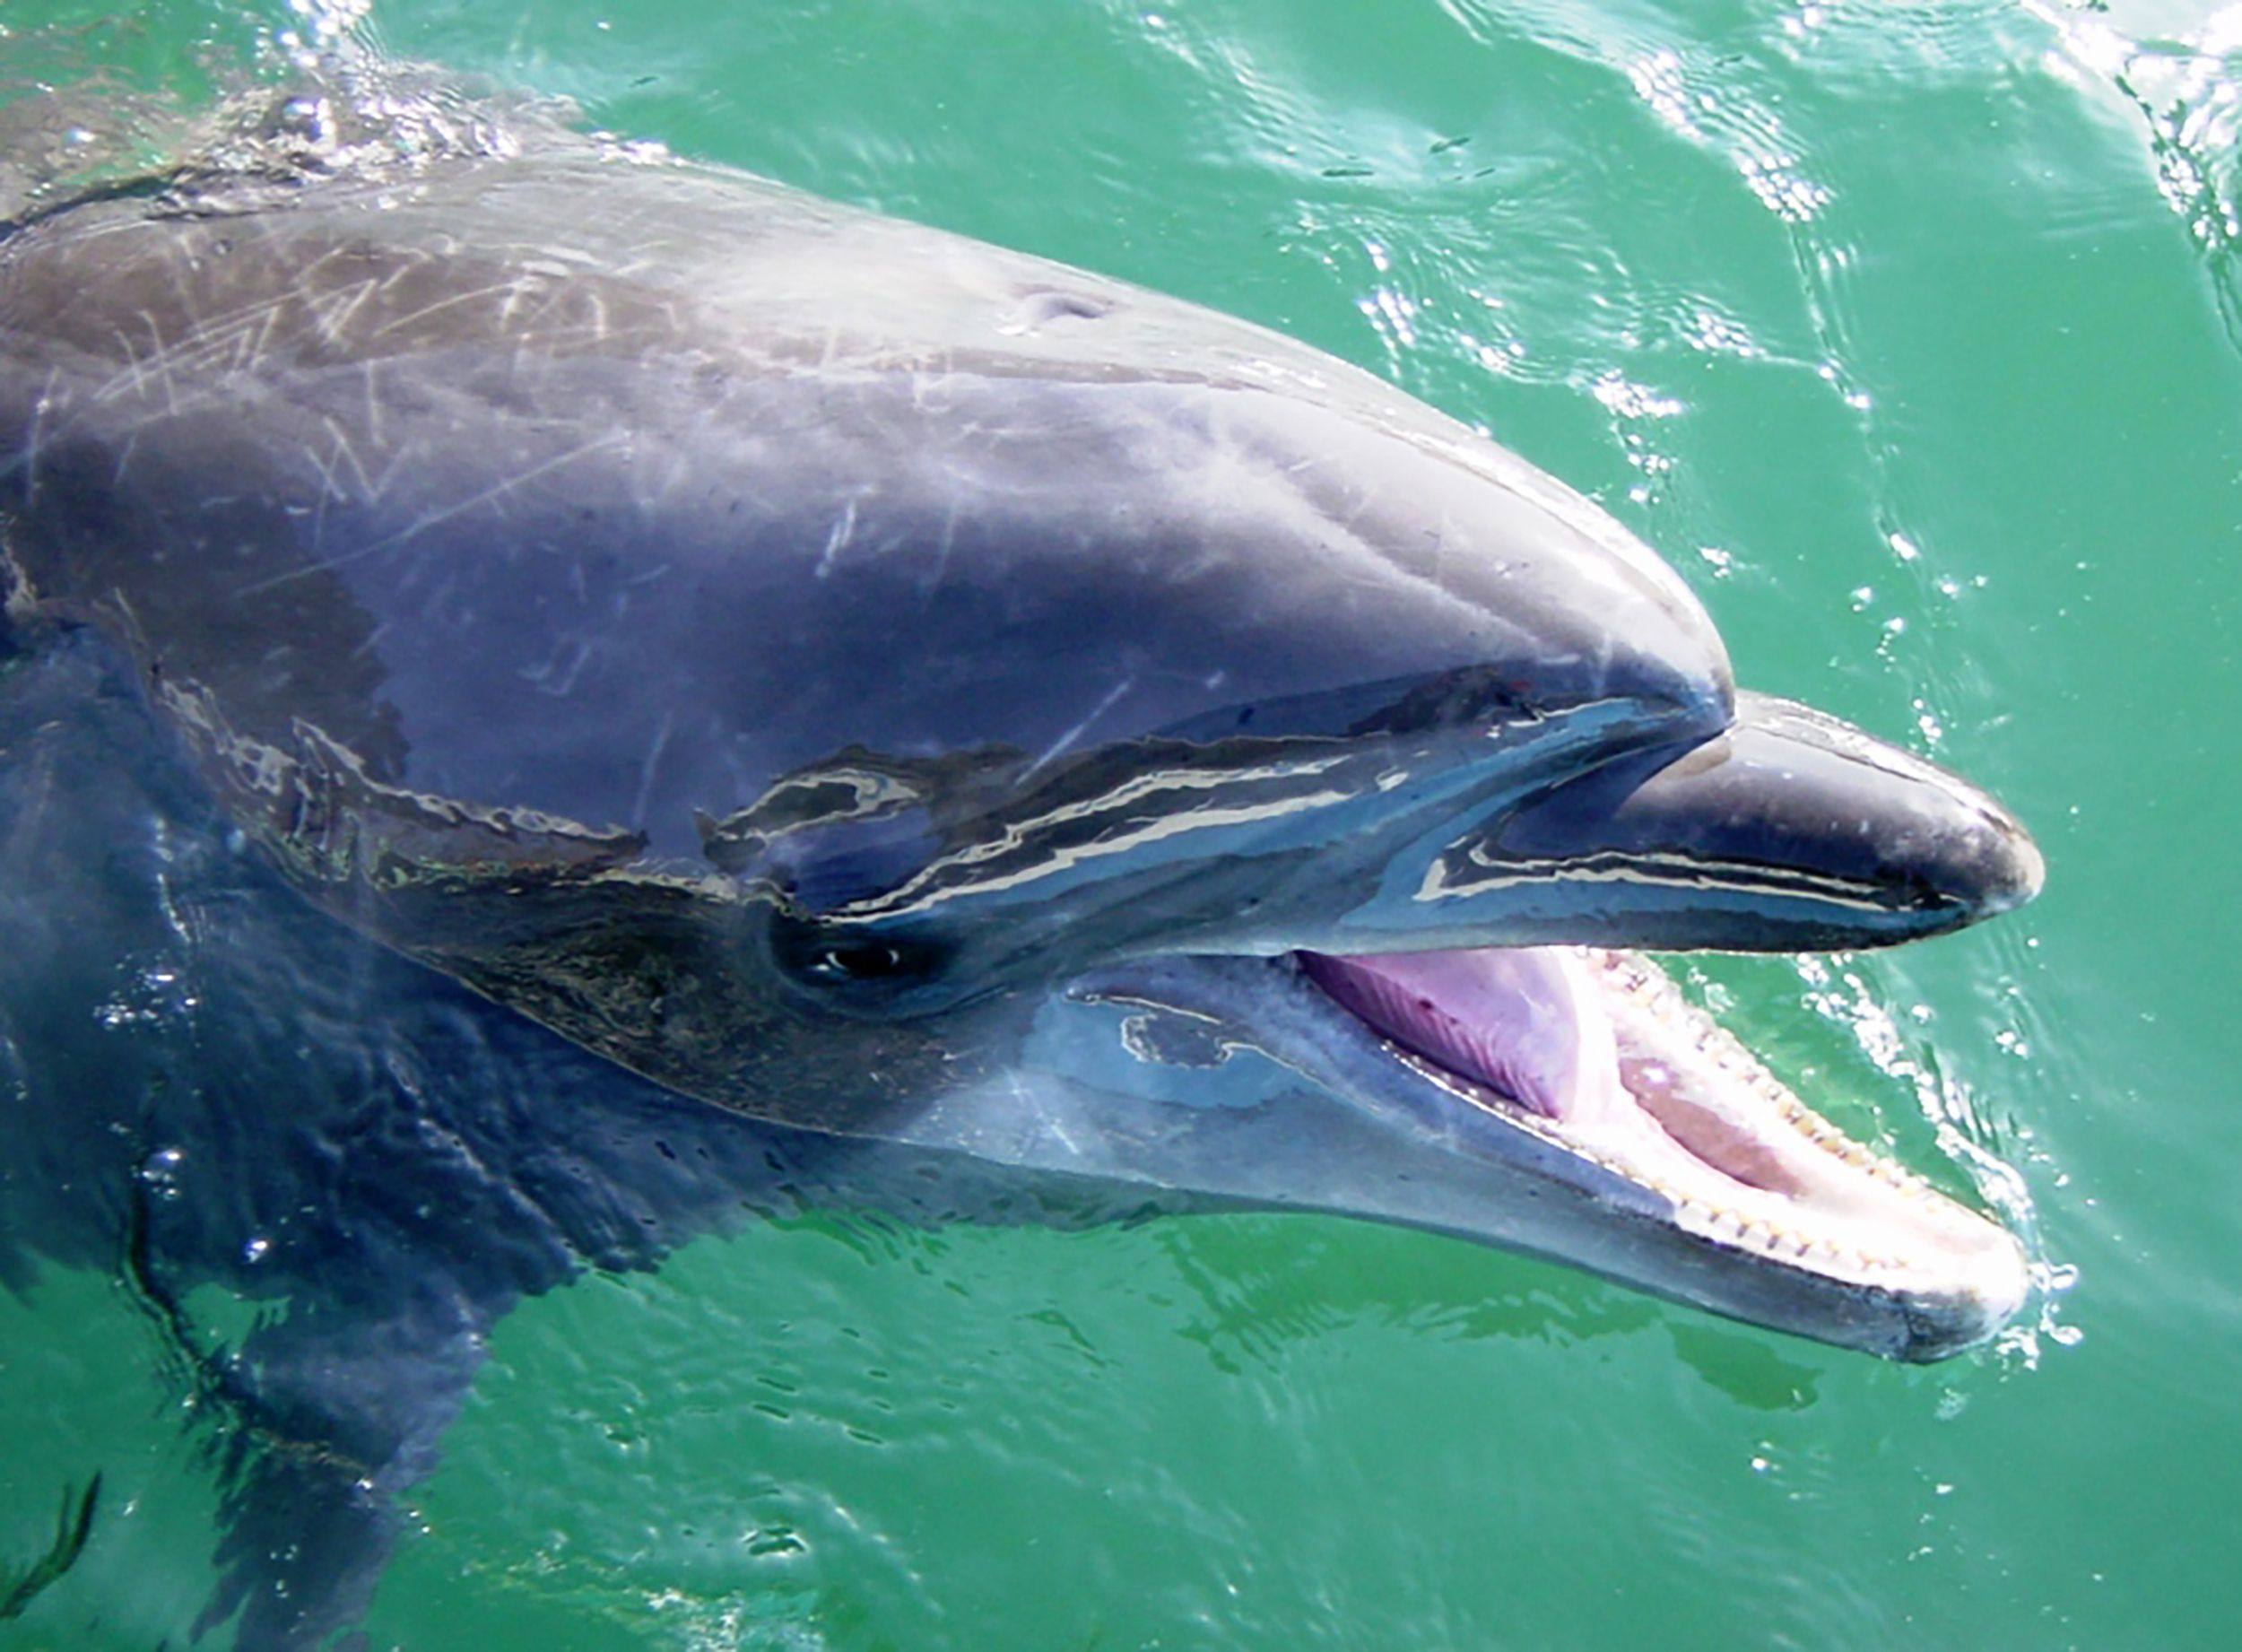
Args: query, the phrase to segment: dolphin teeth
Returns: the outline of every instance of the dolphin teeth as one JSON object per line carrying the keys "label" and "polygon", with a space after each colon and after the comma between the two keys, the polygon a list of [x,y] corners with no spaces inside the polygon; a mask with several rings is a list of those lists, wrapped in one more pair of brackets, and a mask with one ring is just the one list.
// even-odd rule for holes
{"label": "dolphin teeth", "polygon": [[1688,1033],[1715,1069],[1728,1079],[1746,1086],[1803,1137],[1855,1169],[1871,1174],[1894,1189],[1920,1197],[1934,1196],[1935,1188],[1882,1153],[1854,1139],[1802,1102],[1742,1041],[1686,999],[1672,978],[1635,954],[1605,951],[1586,954],[1606,983],[1625,999],[1646,1009],[1673,1029]]}
{"label": "dolphin teeth", "polygon": [[[1560,976],[1569,963],[1610,1030],[1612,1096],[1632,1107],[1567,1107],[1553,1114],[1512,1098],[1503,1079],[1516,1062],[1530,1075],[1535,1056],[1482,1040],[1490,1032],[1528,1039],[1542,1023],[1520,1013],[1483,1024],[1439,995],[1450,977],[1421,963],[1423,990],[1464,1033],[1429,1051],[1412,1048],[1359,1013],[1355,1018],[1395,1061],[1424,1080],[1561,1152],[1581,1167],[1659,1201],[1674,1228],[1737,1256],[1840,1280],[1858,1289],[1904,1293],[1939,1275],[1948,1243],[1976,1247],[1984,1220],[1873,1146],[1857,1141],[1801,1100],[1763,1062],[1650,961],[1634,954],[1564,948],[1571,955],[1546,966]],[[1452,1068],[1443,1056],[1449,1044],[1490,1077]],[[1447,966],[1459,980],[1473,978],[1462,961]],[[1903,1248],[1919,1236],[1926,1248],[1921,1256]]]}

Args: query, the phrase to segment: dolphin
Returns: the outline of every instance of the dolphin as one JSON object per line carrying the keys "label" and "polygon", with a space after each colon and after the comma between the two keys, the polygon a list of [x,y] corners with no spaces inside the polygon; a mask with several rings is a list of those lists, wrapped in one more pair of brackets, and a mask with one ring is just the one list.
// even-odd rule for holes
{"label": "dolphin", "polygon": [[[924,1212],[1299,1209],[1407,1225],[1540,1254],[1712,1312],[1902,1361],[1940,1360],[1994,1335],[2029,1293],[2023,1251],[2003,1228],[1829,1124],[1637,950],[1848,950],[1932,936],[2029,900],[2044,869],[2022,827],[1958,778],[1817,711],[1736,689],[1724,644],[1688,587],[1618,523],[1557,480],[1380,380],[1278,334],[1117,282],[702,165],[558,143],[318,178],[185,168],[24,215],[0,233],[0,557],[11,657],[0,823],[82,883],[87,912],[129,860],[149,910],[206,952],[252,933],[301,1002],[240,1001],[327,1028],[362,1014],[387,1054],[291,1095],[275,1077],[224,1125],[277,1143],[240,1174],[316,1161],[341,1112],[387,1095],[386,1175],[468,1176],[428,1132],[471,1143],[475,1230],[443,1239],[453,1292],[433,1308],[409,1236],[376,1267],[424,1340],[310,1266],[288,1276],[293,1321],[229,1376],[260,1439],[317,1439],[385,1497],[423,1471],[446,1406],[399,1396],[461,1390],[490,1318],[603,1255],[640,1266],[775,1178],[814,1203],[883,1174]],[[385,1516],[363,1509],[291,1558],[291,1606],[238,1580],[243,1644],[305,1645],[362,1603]],[[56,981],[74,935],[21,885],[8,896],[10,995]],[[292,1522],[312,1453],[278,1454],[238,1561]],[[277,890],[250,931],[176,917],[190,871],[212,915]],[[137,848],[100,855],[55,825],[61,798]],[[566,1132],[605,1143],[564,1178],[532,1175]],[[82,1032],[14,1040],[83,1081]],[[136,778],[103,795],[77,777],[103,752]]]}

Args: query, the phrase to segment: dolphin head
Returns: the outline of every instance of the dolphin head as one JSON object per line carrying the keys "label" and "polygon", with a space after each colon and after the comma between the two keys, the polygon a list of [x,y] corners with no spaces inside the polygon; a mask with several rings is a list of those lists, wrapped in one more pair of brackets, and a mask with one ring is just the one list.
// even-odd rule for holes
{"label": "dolphin head", "polygon": [[[1097,752],[980,814],[890,887],[821,910],[791,894],[788,879],[824,888],[813,851],[747,874],[772,970],[812,1018],[943,1029],[948,1049],[995,1051],[882,1121],[880,1133],[1186,1204],[1308,1209],[1419,1226],[1541,1253],[1727,1315],[1906,1360],[1935,1360],[1986,1339],[2019,1308],[2028,1285],[2022,1254],[2006,1231],[1828,1123],[1633,947],[1861,947],[1942,931],[2029,898],[2041,874],[2030,842],[2003,811],[1961,782],[1819,716],[1745,696],[1739,722],[1629,782],[1642,748],[1568,747],[1552,773],[1523,741],[1511,769],[1504,713],[1466,725],[1483,750],[1398,738],[1384,728],[1223,747],[1147,739]],[[857,810],[879,790],[857,769],[832,793]]]}
{"label": "dolphin head", "polygon": [[[492,161],[197,216],[99,204],[21,231],[0,268],[0,444],[17,593],[119,637],[223,800],[326,909],[617,1061],[720,1106],[836,1134],[952,1150],[1135,1202],[1341,1213],[1533,1250],[1738,1317],[1906,1359],[1936,1358],[1986,1337],[2021,1302],[2026,1269],[2008,1234],[1832,1128],[1631,949],[1849,949],[1934,935],[2029,898],[2040,863],[2016,822],[1960,780],[1824,716],[1734,691],[1727,654],[1701,605],[1647,548],[1561,483],[1372,378],[1264,330],[1093,277],[708,170],[561,159]],[[168,346],[154,374],[109,314],[131,315]]]}
{"label": "dolphin head", "polygon": [[[1413,700],[1442,709],[1429,720],[1386,714],[1262,737],[1129,737],[960,793],[855,756],[781,789],[836,805],[765,838],[738,869],[781,990],[814,1018],[942,1029],[948,1050],[994,1050],[878,1125],[881,1133],[1191,1207],[1306,1208],[1415,1226],[1536,1252],[1727,1315],[1904,1360],[1937,1360],[1987,1338],[2019,1309],[2029,1282],[2021,1250],[2003,1229],[1831,1126],[1634,948],[1855,949],[1938,934],[2029,900],[2042,874],[2031,841],[2000,806],[1954,777],[1806,709],[1748,694],[1717,730],[1664,700],[1536,702],[1530,670],[1487,700],[1468,671],[1423,678]],[[909,868],[865,884],[868,865]]]}
{"label": "dolphin head", "polygon": [[[963,633],[892,624],[873,670],[905,686],[969,677],[993,685],[925,759],[856,746],[789,774],[747,808],[704,825],[705,848],[734,879],[782,998],[820,1024],[938,1029],[952,1079],[910,1093],[871,1128],[1149,1199],[1348,1213],[1533,1250],[1729,1315],[1907,1360],[1936,1359],[1988,1337],[2022,1302],[2027,1270],[2008,1233],[1827,1123],[1633,948],[1786,951],[1877,946],[1938,934],[2029,900],[2042,874],[2030,839],[1998,804],[1951,775],[1818,712],[1734,689],[1726,656],[1700,604],[1647,551],[1585,500],[1391,393],[1347,381],[1348,396],[1203,386],[1070,392],[1061,422],[1078,455],[1034,485],[960,489],[969,465],[949,465],[943,497],[951,552],[983,534],[1032,543],[1035,559],[971,554],[964,576],[1021,617]],[[1082,428],[1117,417],[1134,432],[1080,450]],[[882,524],[893,546],[930,537]],[[1221,479],[1176,492],[1176,474]],[[1026,527],[1049,509],[1068,528]]]}
{"label": "dolphin head", "polygon": [[[1241,326],[1098,284],[1100,373],[1047,382],[1036,433],[1007,439],[1004,482],[953,454],[943,466],[942,535],[889,528],[891,546],[991,535],[1037,547],[1032,561],[977,553],[967,574],[1013,622],[959,632],[893,625],[878,669],[905,685],[984,680],[974,740],[944,734],[926,764],[859,747],[798,771],[707,836],[754,907],[781,990],[818,1014],[892,1026],[940,1024],[952,1053],[991,1028],[996,1056],[883,1122],[882,1131],[1150,1197],[1341,1213],[1529,1249],[1732,1316],[1910,1361],[1941,1358],[1991,1335],[2027,1293],[2021,1250],[2003,1229],[1830,1126],[1633,949],[1847,950],[1924,938],[2010,909],[2037,892],[2043,869],[2028,835],[2001,806],[1955,777],[1816,711],[1734,690],[1727,656],[1701,604],[1648,549],[1563,485],[1383,386]],[[1193,354],[1266,367],[1179,381],[1142,370],[1162,340],[1188,334]]]}

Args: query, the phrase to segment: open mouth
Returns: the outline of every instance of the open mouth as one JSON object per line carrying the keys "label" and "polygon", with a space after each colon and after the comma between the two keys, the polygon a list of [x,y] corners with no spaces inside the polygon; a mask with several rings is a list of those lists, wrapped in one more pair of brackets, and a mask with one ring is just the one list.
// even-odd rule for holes
{"label": "open mouth", "polygon": [[1345,956],[1297,952],[1299,968],[1334,1004],[1369,1029],[1393,1060],[1455,1098],[1655,1196],[1673,1228],[1726,1256],[1855,1289],[1942,1323],[1932,1340],[1959,1345],[1991,1333],[2020,1307],[2029,1284],[2020,1248],[2004,1230],[1820,1117],[1716,1021],[1688,1002],[1662,969],[1638,954],[1562,945]]}

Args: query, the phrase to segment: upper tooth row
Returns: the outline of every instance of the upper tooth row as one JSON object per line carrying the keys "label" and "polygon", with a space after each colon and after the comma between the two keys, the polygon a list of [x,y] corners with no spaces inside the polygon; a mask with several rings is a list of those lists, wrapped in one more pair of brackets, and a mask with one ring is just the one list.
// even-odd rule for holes
{"label": "upper tooth row", "polygon": [[1904,1192],[1922,1197],[1933,1191],[1928,1182],[1843,1133],[1801,1102],[1733,1033],[1685,1000],[1670,978],[1637,955],[1609,952],[1589,956],[1621,992],[1669,1025],[1686,1030],[1699,1039],[1702,1049],[1725,1074],[1751,1087],[1805,1138],[1851,1165]]}

